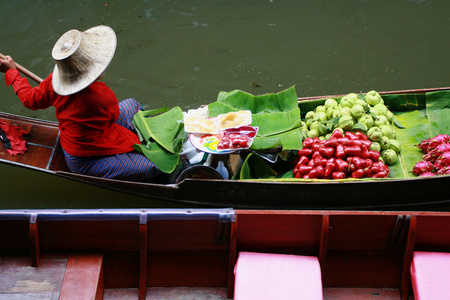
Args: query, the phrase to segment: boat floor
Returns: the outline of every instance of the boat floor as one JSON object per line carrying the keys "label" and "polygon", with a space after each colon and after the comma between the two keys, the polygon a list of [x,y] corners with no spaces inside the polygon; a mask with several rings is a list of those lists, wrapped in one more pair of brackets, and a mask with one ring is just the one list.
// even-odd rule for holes
{"label": "boat floor", "polygon": [[[39,267],[31,267],[31,258],[24,256],[0,256],[0,300],[31,299],[35,300],[44,299],[58,300],[59,298],[68,257],[67,255],[42,255]],[[227,299],[226,295],[227,291],[225,287],[149,287],[147,290],[146,299],[158,300],[199,299],[219,300]],[[359,299],[370,300],[386,300],[401,299],[399,290],[395,289],[367,288],[324,288],[324,300],[336,300],[340,299],[353,300]],[[138,289],[110,289],[106,288],[104,291],[103,299],[108,300],[117,300],[138,299]],[[410,300],[415,299],[411,295]]]}

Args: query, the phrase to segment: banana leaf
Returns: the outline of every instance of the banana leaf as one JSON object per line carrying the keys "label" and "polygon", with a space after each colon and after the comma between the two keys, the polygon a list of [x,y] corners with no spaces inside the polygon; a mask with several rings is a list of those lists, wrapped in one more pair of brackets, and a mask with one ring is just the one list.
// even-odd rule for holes
{"label": "banana leaf", "polygon": [[257,155],[250,153],[246,158],[238,172],[233,176],[233,179],[259,179],[276,178],[277,174],[262,158]]}
{"label": "banana leaf", "polygon": [[[301,136],[299,136],[298,129],[301,125],[300,112],[297,101],[297,97],[294,86],[276,94],[268,94],[256,96],[250,94],[239,90],[228,92],[220,92],[217,101],[208,105],[210,117],[213,117],[233,111],[248,110],[252,111],[252,126],[258,126],[259,128],[257,137],[253,143],[250,149],[257,150],[272,148],[276,147],[280,145],[285,149],[301,149]],[[296,140],[289,140],[294,137]]]}
{"label": "banana leaf", "polygon": [[401,150],[398,161],[393,165],[389,167],[391,174],[390,176],[394,178],[400,178],[417,177],[411,173],[414,166],[418,161],[422,160],[423,153],[419,148],[415,146],[425,139],[429,138],[429,129],[428,120],[424,110],[417,110],[413,111],[401,113],[396,113],[395,117],[398,122],[404,126],[404,128],[399,128],[394,125],[394,131],[396,135],[396,139],[401,143]]}
{"label": "banana leaf", "polygon": [[264,113],[252,115],[252,124],[259,127],[258,135],[263,137],[278,134],[281,132],[289,131],[297,128],[301,126],[300,109],[297,107],[287,112]]}
{"label": "banana leaf", "polygon": [[179,154],[181,150],[187,134],[184,130],[183,115],[180,107],[178,106],[171,109],[163,108],[145,111],[140,111],[133,117],[133,124],[143,144],[135,144],[134,149],[142,153],[158,167],[162,171],[166,173],[170,173],[174,171],[179,162]]}
{"label": "banana leaf", "polygon": [[180,159],[179,153],[172,153],[163,148],[158,144],[158,143],[154,142],[147,145],[138,144],[134,144],[133,146],[135,150],[143,154],[150,160],[163,172],[168,174],[173,172],[178,164]]}
{"label": "banana leaf", "polygon": [[[439,134],[450,133],[450,95],[449,91],[440,91],[418,95],[412,94],[391,96],[383,98],[391,110],[393,106],[396,110],[402,110],[407,112],[395,112],[395,119],[398,123],[402,124],[402,128],[395,127],[396,138],[401,144],[402,149],[397,163],[390,167],[392,178],[398,178],[417,177],[411,171],[417,162],[423,160],[423,152],[416,146],[422,141]],[[410,110],[415,108],[417,110]]]}
{"label": "banana leaf", "polygon": [[263,113],[284,112],[298,108],[297,101],[297,96],[294,85],[293,86],[285,90],[275,94],[274,93],[255,96],[251,94],[239,90],[235,90],[230,92],[220,92],[217,99],[217,102],[226,104],[238,110],[251,110],[253,114]]}
{"label": "banana leaf", "polygon": [[163,148],[172,153],[178,152],[180,149],[180,138],[176,138],[180,135],[180,127],[184,126],[182,110],[177,106],[169,110],[167,108],[163,108],[145,111],[138,111],[133,118],[133,124],[140,133],[146,143],[147,143],[152,139],[159,143]]}
{"label": "banana leaf", "polygon": [[251,149],[268,149],[275,148],[279,145],[283,145],[283,150],[297,150],[302,148],[302,141],[303,137],[298,129],[294,129],[286,132],[266,137],[255,137],[252,146],[255,147]]}
{"label": "banana leaf", "polygon": [[388,95],[383,95],[382,97],[386,106],[393,112],[404,112],[417,110],[421,110],[426,108],[426,94],[392,94]]}
{"label": "banana leaf", "polygon": [[427,104],[426,109],[430,127],[430,136],[433,137],[439,134],[450,134],[450,91],[441,91],[437,92],[427,93]]}

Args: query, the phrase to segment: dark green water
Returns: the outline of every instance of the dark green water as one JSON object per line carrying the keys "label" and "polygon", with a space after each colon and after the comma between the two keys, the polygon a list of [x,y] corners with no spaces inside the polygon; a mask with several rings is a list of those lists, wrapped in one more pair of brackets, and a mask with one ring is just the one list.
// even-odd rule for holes
{"label": "dark green water", "polygon": [[[185,110],[215,101],[219,92],[240,89],[255,94],[280,91],[295,84],[298,97],[368,91],[374,89],[379,91],[449,86],[450,4],[447,0],[292,0],[206,0],[76,1],[69,0],[49,1],[0,0],[0,53],[12,55],[17,62],[42,77],[46,76],[54,69],[50,51],[57,39],[66,31],[74,28],[82,30],[101,24],[109,25],[117,32],[118,48],[104,80],[116,93],[119,100],[130,97],[138,99],[147,109],[177,105]],[[93,188],[48,176],[0,165],[1,208],[103,207],[143,207],[172,205]],[[0,83],[0,111],[54,120],[54,110],[32,112],[24,108],[14,94],[12,88]]]}

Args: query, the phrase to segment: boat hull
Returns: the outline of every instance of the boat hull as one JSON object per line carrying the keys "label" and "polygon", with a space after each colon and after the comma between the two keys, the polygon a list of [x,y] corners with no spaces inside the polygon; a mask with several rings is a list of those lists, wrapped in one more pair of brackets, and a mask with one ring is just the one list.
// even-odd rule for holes
{"label": "boat hull", "polygon": [[[430,178],[418,178],[351,181],[335,181],[331,180],[315,181],[300,181],[296,180],[284,181],[254,180],[212,180],[188,178],[176,184],[156,184],[107,179],[70,173],[65,164],[64,157],[59,144],[59,130],[56,122],[33,119],[4,113],[0,113],[0,119],[21,127],[31,132],[26,138],[28,143],[29,150],[24,155],[10,156],[3,147],[0,152],[0,162],[16,166],[22,167],[68,179],[113,190],[157,200],[167,201],[172,203],[206,207],[226,207],[260,209],[284,209],[373,210],[447,210],[450,206],[450,197],[445,191],[445,187],[450,184],[450,176],[437,176]],[[392,92],[385,92],[380,94],[411,93],[423,93],[450,88],[439,88],[437,89],[411,90]],[[320,97],[299,98],[299,100],[315,99]],[[151,201],[140,206],[151,207]]]}

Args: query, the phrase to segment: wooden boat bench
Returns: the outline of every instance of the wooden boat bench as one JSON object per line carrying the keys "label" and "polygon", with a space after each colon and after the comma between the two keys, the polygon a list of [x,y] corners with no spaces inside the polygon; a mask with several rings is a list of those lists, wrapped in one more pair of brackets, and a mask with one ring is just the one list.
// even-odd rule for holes
{"label": "wooden boat bench", "polygon": [[231,225],[230,258],[228,276],[228,297],[236,299],[322,299],[323,288],[322,283],[322,269],[325,264],[329,230],[329,216],[320,214],[307,215],[290,211],[278,211],[260,215],[257,211],[235,211],[235,221]]}
{"label": "wooden boat bench", "polygon": [[403,286],[405,292],[411,286],[415,300],[440,299],[450,299],[450,294],[448,291],[448,284],[450,276],[450,219],[447,213],[438,212],[432,213],[423,212],[415,216],[411,216],[411,220],[408,232],[408,238],[405,255]]}
{"label": "wooden boat bench", "polygon": [[317,257],[311,256],[281,254],[248,252],[240,252],[235,269],[235,279],[234,300],[244,299],[246,300],[257,299],[323,299],[321,274],[320,265]]}

